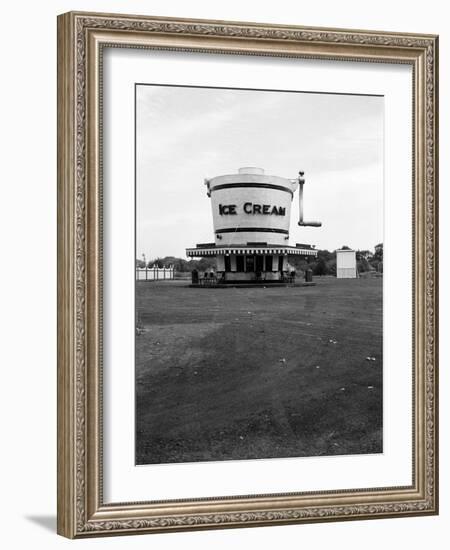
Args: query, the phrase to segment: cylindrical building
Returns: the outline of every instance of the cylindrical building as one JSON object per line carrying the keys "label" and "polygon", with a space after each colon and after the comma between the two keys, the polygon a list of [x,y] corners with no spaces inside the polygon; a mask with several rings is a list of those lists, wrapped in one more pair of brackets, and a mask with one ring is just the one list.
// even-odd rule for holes
{"label": "cylindrical building", "polygon": [[217,256],[217,279],[218,283],[241,282],[293,282],[293,270],[289,268],[288,257],[293,255],[306,257],[318,255],[313,246],[307,245],[289,246],[289,236],[291,205],[294,193],[299,184],[299,179],[290,179],[266,174],[262,168],[247,167],[238,169],[238,173],[219,176],[204,181],[207,186],[207,194],[211,199],[214,230],[214,243],[198,244],[196,248],[186,249],[187,257]]}
{"label": "cylindrical building", "polygon": [[289,238],[290,211],[293,194],[298,185],[297,180],[291,180],[277,176],[265,175],[262,168],[240,168],[237,174],[218,176],[207,181],[208,189],[208,194],[211,198],[211,202],[216,246],[233,245],[251,242],[263,242],[267,244],[286,244]]}

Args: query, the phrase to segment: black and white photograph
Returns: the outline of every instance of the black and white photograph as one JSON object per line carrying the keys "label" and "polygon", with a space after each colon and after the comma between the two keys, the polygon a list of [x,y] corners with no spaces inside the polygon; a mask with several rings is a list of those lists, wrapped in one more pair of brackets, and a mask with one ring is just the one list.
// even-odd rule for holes
{"label": "black and white photograph", "polygon": [[299,90],[267,90],[159,85],[140,83],[135,86],[136,281],[135,286],[135,390],[136,408],[135,459],[136,465],[383,453],[383,141],[384,97],[377,95],[316,93]]}
{"label": "black and white photograph", "polygon": [[399,544],[407,550],[441,550],[449,537],[450,493],[445,490],[450,453],[449,338],[440,338],[450,327],[450,288],[444,276],[450,272],[450,214],[450,185],[438,185],[450,175],[450,159],[439,152],[450,149],[449,77],[440,60],[450,59],[450,34],[446,4],[439,1],[399,3],[382,0],[372,7],[355,0],[310,2],[163,0],[52,0],[43,3],[21,0],[4,4],[1,104],[4,140],[2,164],[2,364],[2,516],[4,549],[66,550],[73,539],[85,550],[148,550],[264,550],[327,547],[337,550],[387,550]]}

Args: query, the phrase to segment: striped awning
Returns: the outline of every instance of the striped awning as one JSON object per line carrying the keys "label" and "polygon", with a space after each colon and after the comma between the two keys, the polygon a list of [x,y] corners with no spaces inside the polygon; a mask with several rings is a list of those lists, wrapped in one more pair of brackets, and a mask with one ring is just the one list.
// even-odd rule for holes
{"label": "striped awning", "polygon": [[189,257],[199,257],[221,255],[240,254],[283,255],[317,256],[317,250],[310,248],[302,248],[286,246],[281,246],[247,247],[243,246],[237,247],[214,247],[199,247],[186,249],[186,255]]}

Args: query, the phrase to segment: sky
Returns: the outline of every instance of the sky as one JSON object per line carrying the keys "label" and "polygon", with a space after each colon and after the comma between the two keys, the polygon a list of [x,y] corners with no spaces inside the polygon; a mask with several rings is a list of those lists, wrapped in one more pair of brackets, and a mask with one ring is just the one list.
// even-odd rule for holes
{"label": "sky", "polygon": [[136,257],[150,259],[167,256],[185,257],[185,249],[200,243],[214,241],[211,207],[204,183],[205,178],[234,173],[242,166],[257,166],[265,169],[265,173],[295,179],[300,170],[305,171],[304,202],[304,219],[322,221],[321,228],[303,228],[298,226],[298,200],[295,192],[291,213],[290,244],[298,242],[313,244],[320,249],[334,250],[344,245],[357,249],[371,249],[383,240],[383,137],[384,97],[273,91],[138,85],[136,92]]}

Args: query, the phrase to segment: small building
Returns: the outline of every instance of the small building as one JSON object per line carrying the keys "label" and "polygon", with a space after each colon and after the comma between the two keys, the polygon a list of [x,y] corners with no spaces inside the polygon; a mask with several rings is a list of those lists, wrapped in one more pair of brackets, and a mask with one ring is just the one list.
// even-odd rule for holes
{"label": "small building", "polygon": [[357,278],[356,254],[355,250],[345,249],[336,250],[336,278]]}
{"label": "small building", "polygon": [[[247,167],[238,169],[238,173],[219,176],[206,180],[207,195],[211,200],[214,229],[214,242],[201,244],[186,250],[186,255],[191,258],[208,257],[214,256],[216,260],[216,278],[218,283],[246,283],[295,282],[295,271],[289,264],[289,257],[298,256],[308,259],[317,257],[317,252],[313,246],[305,244],[293,246],[289,246],[289,237],[291,206],[295,190],[300,186],[302,192],[304,183],[303,172],[296,180],[266,174],[262,168]],[[298,225],[320,226],[320,222],[303,222],[303,195],[299,192],[301,218]]]}

